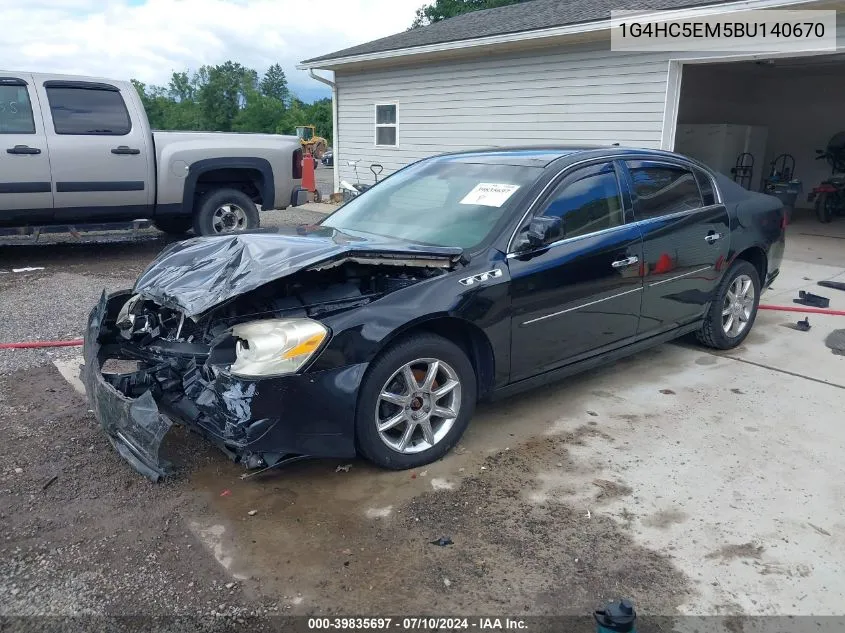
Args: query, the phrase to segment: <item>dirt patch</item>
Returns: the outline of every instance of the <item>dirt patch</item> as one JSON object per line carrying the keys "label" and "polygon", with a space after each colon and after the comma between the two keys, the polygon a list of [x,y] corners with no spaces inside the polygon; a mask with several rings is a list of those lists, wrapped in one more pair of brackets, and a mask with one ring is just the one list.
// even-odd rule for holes
{"label": "dirt patch", "polygon": [[765,547],[748,542],[743,544],[736,544],[726,545],[719,549],[706,555],[705,558],[710,559],[717,559],[730,560],[742,558],[751,559],[760,559]]}
{"label": "dirt patch", "polygon": [[661,529],[667,529],[673,525],[682,523],[688,518],[687,514],[677,509],[666,509],[657,512],[645,518],[642,522],[646,527],[653,527]]}
{"label": "dirt patch", "polygon": [[632,488],[626,485],[621,483],[603,479],[596,479],[591,482],[601,490],[596,496],[596,501],[602,501],[631,495],[633,492]]}
{"label": "dirt patch", "polygon": [[696,359],[696,364],[703,366],[709,366],[717,364],[718,360],[715,356],[709,355],[704,355],[706,356],[701,356]]}
{"label": "dirt patch", "polygon": [[[240,480],[241,469],[200,439],[176,429],[166,440],[172,460],[183,467],[163,484],[151,484],[131,470],[112,449],[83,400],[48,366],[0,378],[0,433],[4,438],[0,471],[0,516],[5,528],[0,550],[0,590],[4,614],[189,614],[210,618],[212,630],[221,613],[240,619],[255,614],[376,614],[388,611],[475,614],[589,614],[598,603],[624,595],[634,600],[643,613],[670,615],[688,598],[689,581],[666,557],[636,544],[627,530],[607,515],[584,513],[560,502],[533,502],[527,493],[538,486],[538,474],[574,466],[567,449],[589,438],[614,440],[595,426],[584,425],[566,434],[531,438],[486,457],[453,457],[414,474],[382,471],[356,460],[348,471],[336,472],[338,461],[308,461],[259,477]],[[601,492],[630,494],[626,486],[610,481]],[[447,534],[455,544],[438,548],[430,542]]]}

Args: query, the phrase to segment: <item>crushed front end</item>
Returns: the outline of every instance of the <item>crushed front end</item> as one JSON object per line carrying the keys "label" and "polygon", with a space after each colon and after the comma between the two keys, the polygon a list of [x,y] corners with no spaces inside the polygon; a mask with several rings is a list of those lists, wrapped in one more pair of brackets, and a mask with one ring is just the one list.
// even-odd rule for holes
{"label": "crushed front end", "polygon": [[197,322],[126,291],[103,296],[91,313],[85,338],[83,378],[92,408],[114,447],[138,472],[155,481],[171,472],[171,465],[160,456],[161,443],[173,423],[182,424],[207,438],[234,460],[249,468],[268,468],[294,456],[354,457],[353,420],[356,392],[366,365],[351,365],[334,370],[302,374],[248,378],[235,376],[228,370],[233,363],[236,340],[224,319],[215,323],[213,319]]}
{"label": "crushed front end", "polygon": [[201,314],[189,316],[177,306],[167,306],[137,290],[104,294],[90,315],[85,338],[84,382],[94,413],[116,449],[139,472],[155,482],[172,470],[160,453],[162,441],[174,423],[183,425],[210,440],[235,461],[249,468],[267,468],[299,456],[350,458],[355,455],[354,422],[358,388],[368,364],[339,357],[331,368],[309,371],[308,366],[328,344],[332,334],[323,321],[443,271],[395,266],[369,265],[347,260],[302,271],[221,303]]}

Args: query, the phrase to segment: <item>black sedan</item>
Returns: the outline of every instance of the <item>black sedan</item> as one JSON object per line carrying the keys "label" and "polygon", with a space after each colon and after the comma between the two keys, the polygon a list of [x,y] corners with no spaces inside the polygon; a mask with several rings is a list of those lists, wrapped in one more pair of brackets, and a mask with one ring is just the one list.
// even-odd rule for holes
{"label": "black sedan", "polygon": [[[168,471],[158,449],[173,421],[198,431],[247,468],[267,468],[304,456],[348,458],[359,454],[386,468],[413,468],[440,458],[461,438],[479,400],[498,397],[554,380],[692,332],[707,346],[726,350],[743,342],[754,322],[760,294],[779,272],[787,217],[778,199],[748,192],[697,163],[673,153],[619,148],[557,147],[478,151],[439,156],[403,168],[320,222],[285,233],[268,232],[197,238],[171,245],[146,269],[132,290],[104,296],[91,314],[85,342],[85,383],[96,415],[118,451],[142,473],[155,480]],[[124,361],[115,371],[104,364],[112,358]]]}

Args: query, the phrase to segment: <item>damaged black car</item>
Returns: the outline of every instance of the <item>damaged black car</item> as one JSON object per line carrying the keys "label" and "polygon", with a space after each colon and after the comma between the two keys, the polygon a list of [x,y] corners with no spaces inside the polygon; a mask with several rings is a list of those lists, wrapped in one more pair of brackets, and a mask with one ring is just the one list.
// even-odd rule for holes
{"label": "damaged black car", "polygon": [[778,199],[748,192],[690,159],[672,153],[618,148],[554,147],[465,152],[422,160],[395,173],[316,224],[285,232],[256,232],[191,239],[171,245],[140,275],[133,289],[104,296],[90,314],[85,340],[84,382],[96,416],[115,447],[134,468],[154,481],[171,470],[160,454],[161,442],[174,422],[196,431],[248,469],[270,468],[301,457],[365,457],[382,467],[398,469],[417,467],[442,457],[461,438],[478,402],[549,382],[691,332],[710,347],[726,349],[740,344],[753,325],[761,292],[779,272],[787,217]]}

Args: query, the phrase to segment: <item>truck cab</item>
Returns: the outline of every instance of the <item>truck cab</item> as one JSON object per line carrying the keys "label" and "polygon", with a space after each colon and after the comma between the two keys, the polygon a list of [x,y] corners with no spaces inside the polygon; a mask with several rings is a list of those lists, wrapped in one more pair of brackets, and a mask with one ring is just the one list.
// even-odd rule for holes
{"label": "truck cab", "polygon": [[211,133],[152,132],[140,98],[131,83],[101,79],[0,71],[0,226],[72,225],[149,219],[167,233],[182,233],[192,228],[196,234],[231,233],[259,226],[259,209],[285,208],[299,200],[302,146],[295,136]]}

